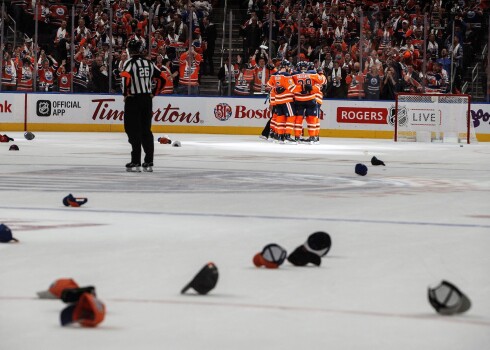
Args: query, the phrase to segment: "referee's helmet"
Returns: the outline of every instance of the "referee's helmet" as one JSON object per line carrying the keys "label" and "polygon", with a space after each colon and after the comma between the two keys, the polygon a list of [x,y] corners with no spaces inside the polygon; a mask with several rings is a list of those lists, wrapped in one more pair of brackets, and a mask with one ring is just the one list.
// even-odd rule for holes
{"label": "referee's helmet", "polygon": [[128,42],[128,43],[127,47],[130,54],[140,54],[142,50],[142,43],[140,40],[132,39]]}

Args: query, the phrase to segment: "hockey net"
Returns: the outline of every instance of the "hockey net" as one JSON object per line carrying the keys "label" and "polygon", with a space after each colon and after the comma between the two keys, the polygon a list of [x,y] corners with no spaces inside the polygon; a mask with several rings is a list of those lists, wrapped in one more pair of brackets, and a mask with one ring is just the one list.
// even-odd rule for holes
{"label": "hockey net", "polygon": [[393,124],[395,129],[394,140],[399,141],[440,142],[471,143],[477,143],[475,131],[470,116],[470,110],[471,96],[462,94],[425,94],[399,93],[396,98]]}

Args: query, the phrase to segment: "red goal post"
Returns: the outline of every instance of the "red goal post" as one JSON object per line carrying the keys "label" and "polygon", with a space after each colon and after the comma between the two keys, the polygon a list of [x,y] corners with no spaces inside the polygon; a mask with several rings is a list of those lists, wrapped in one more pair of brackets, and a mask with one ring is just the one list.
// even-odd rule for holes
{"label": "red goal post", "polygon": [[410,93],[398,93],[396,96],[393,120],[394,130],[394,141],[421,141],[430,142],[434,141],[447,142],[460,142],[473,143],[477,142],[473,126],[471,122],[471,96],[466,94]]}

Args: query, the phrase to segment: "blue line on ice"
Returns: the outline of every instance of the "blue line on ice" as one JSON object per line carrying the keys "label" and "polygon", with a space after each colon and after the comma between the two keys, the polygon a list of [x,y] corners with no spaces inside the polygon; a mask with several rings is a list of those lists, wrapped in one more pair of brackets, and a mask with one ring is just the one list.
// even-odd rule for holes
{"label": "blue line on ice", "polygon": [[[367,219],[334,218],[324,217],[301,217],[287,216],[261,215],[232,214],[210,213],[180,212],[182,213],[175,212],[139,211],[125,210],[91,209],[80,208],[76,211],[86,212],[101,213],[126,214],[145,215],[187,216],[202,217],[234,218],[249,219],[278,220],[303,221],[347,222],[352,223],[384,224],[401,225],[435,226],[442,227],[486,228],[490,228],[490,225],[480,224],[449,223],[437,222],[409,221],[398,221]],[[53,211],[61,211],[72,210],[65,208],[47,208],[25,207],[8,207],[0,206],[0,209],[11,210]]]}

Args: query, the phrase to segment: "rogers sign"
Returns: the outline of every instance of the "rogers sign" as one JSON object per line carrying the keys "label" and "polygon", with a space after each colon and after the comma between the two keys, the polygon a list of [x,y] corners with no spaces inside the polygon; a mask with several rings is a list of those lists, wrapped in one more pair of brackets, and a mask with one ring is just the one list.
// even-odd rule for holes
{"label": "rogers sign", "polygon": [[337,107],[337,123],[349,123],[372,124],[388,124],[388,108],[374,108],[352,107]]}
{"label": "rogers sign", "polygon": [[[160,122],[175,123],[194,124],[201,123],[200,113],[196,112],[193,114],[180,111],[180,107],[175,107],[169,102],[167,106],[153,111],[153,122]],[[116,109],[116,107],[111,103],[116,100],[112,98],[105,99],[94,99],[90,101],[95,104],[95,109],[91,120],[106,120],[123,121],[125,111]]]}

